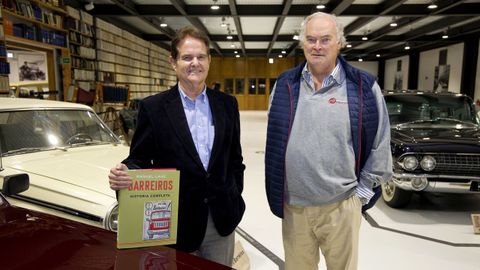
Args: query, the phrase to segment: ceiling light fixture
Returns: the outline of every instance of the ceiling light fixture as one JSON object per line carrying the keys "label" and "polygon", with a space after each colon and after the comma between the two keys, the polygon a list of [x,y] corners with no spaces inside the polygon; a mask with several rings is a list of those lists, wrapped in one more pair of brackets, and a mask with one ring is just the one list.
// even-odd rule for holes
{"label": "ceiling light fixture", "polygon": [[437,1],[433,0],[432,0],[430,4],[428,5],[428,9],[435,9],[439,7],[434,3]]}
{"label": "ceiling light fixture", "polygon": [[294,34],[292,38],[294,40],[299,40],[299,35],[298,34]]}
{"label": "ceiling light fixture", "polygon": [[320,9],[318,10],[324,9],[326,8],[325,1],[323,0],[321,0],[317,6],[316,4],[316,9]]}
{"label": "ceiling light fixture", "polygon": [[391,27],[397,27],[398,25],[399,24],[395,21],[397,20],[396,16],[393,16],[392,18],[392,22],[390,24]]}
{"label": "ceiling light fixture", "polygon": [[404,48],[405,50],[409,50],[411,48],[409,44],[407,43],[406,43]]}
{"label": "ceiling light fixture", "polygon": [[279,58],[283,58],[283,55],[279,54],[281,55],[278,55]]}
{"label": "ceiling light fixture", "polygon": [[236,58],[240,58],[240,55],[238,54],[237,53]]}
{"label": "ceiling light fixture", "polygon": [[160,18],[160,27],[164,28],[168,26],[168,25],[164,20],[164,18]]}
{"label": "ceiling light fixture", "polygon": [[286,54],[286,51],[284,50],[281,51],[282,54]]}
{"label": "ceiling light fixture", "polygon": [[273,58],[269,58],[268,61],[269,64],[273,64],[274,63],[274,59]]}
{"label": "ceiling light fixture", "polygon": [[380,54],[376,54],[377,59],[378,57],[382,57],[381,56]]}
{"label": "ceiling light fixture", "polygon": [[442,39],[447,39],[449,37],[448,32],[449,29],[447,27],[447,29],[443,31]]}
{"label": "ceiling light fixture", "polygon": [[228,39],[226,40],[232,40],[233,38],[233,36],[231,34],[231,29],[229,28],[229,24],[227,24],[227,32],[228,34],[226,38]]}
{"label": "ceiling light fixture", "polygon": [[217,10],[221,8],[215,3],[219,0],[213,0],[213,4],[210,8],[213,10]]}
{"label": "ceiling light fixture", "polygon": [[351,44],[347,44],[346,46],[347,48],[351,48],[353,46]]}
{"label": "ceiling light fixture", "polygon": [[85,4],[84,8],[86,9],[84,10],[90,11],[94,9],[94,3],[92,2],[88,2],[90,3]]}
{"label": "ceiling light fixture", "polygon": [[363,62],[363,59],[361,58],[358,59],[359,62]]}
{"label": "ceiling light fixture", "polygon": [[367,36],[370,31],[370,30],[367,29],[364,33],[363,37],[362,38],[363,42],[364,41],[368,40],[368,37]]}

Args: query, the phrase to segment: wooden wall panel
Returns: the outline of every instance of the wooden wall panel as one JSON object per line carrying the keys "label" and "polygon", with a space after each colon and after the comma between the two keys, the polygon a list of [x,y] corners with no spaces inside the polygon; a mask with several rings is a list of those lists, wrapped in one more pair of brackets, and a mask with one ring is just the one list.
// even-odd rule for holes
{"label": "wooden wall panel", "polygon": [[[242,95],[235,94],[238,101],[240,110],[264,110],[268,109],[269,93],[271,87],[270,80],[272,78],[276,79],[282,72],[294,67],[295,61],[295,57],[279,58],[275,58],[274,63],[269,65],[267,58],[259,57],[251,57],[247,58],[243,57],[239,58],[229,57],[212,57],[209,74],[206,80],[208,86],[210,86],[216,82],[221,83],[221,89],[223,92],[224,86],[224,80],[227,78],[243,79],[245,81],[244,94]],[[264,78],[266,81],[266,95],[249,95],[248,90],[248,78]]]}

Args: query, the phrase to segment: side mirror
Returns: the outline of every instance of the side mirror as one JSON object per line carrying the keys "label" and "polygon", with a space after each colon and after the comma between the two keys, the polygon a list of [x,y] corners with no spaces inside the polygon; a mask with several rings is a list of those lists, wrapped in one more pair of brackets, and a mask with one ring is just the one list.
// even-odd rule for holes
{"label": "side mirror", "polygon": [[2,190],[4,195],[7,196],[15,195],[25,191],[28,190],[29,186],[29,175],[27,174],[17,174],[13,175],[9,175],[4,177]]}

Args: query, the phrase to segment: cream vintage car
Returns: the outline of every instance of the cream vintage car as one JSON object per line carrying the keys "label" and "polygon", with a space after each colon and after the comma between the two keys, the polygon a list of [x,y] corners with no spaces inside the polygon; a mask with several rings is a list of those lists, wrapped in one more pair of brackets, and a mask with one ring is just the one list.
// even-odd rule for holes
{"label": "cream vintage car", "polygon": [[5,177],[25,173],[29,175],[30,181],[30,188],[26,191],[8,198],[12,204],[64,217],[110,230],[116,231],[118,210],[115,192],[109,188],[107,177],[109,169],[128,155],[129,147],[113,133],[92,109],[87,106],[73,103],[35,99],[11,98],[0,98],[0,144],[1,148],[0,179],[0,188]]}

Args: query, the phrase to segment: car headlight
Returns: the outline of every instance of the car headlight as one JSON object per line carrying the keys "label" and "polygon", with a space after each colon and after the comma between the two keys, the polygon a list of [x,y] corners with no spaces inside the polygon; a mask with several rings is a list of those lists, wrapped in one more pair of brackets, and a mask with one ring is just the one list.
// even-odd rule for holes
{"label": "car headlight", "polygon": [[418,161],[416,157],[414,156],[406,156],[403,160],[403,161],[402,165],[404,169],[410,171],[414,171],[418,166]]}
{"label": "car headlight", "polygon": [[425,155],[422,159],[420,163],[421,168],[426,171],[431,171],[435,168],[436,164],[436,161],[434,157],[429,155]]}
{"label": "car headlight", "polygon": [[105,221],[105,228],[112,231],[117,231],[118,225],[118,204],[116,204],[107,214]]}

